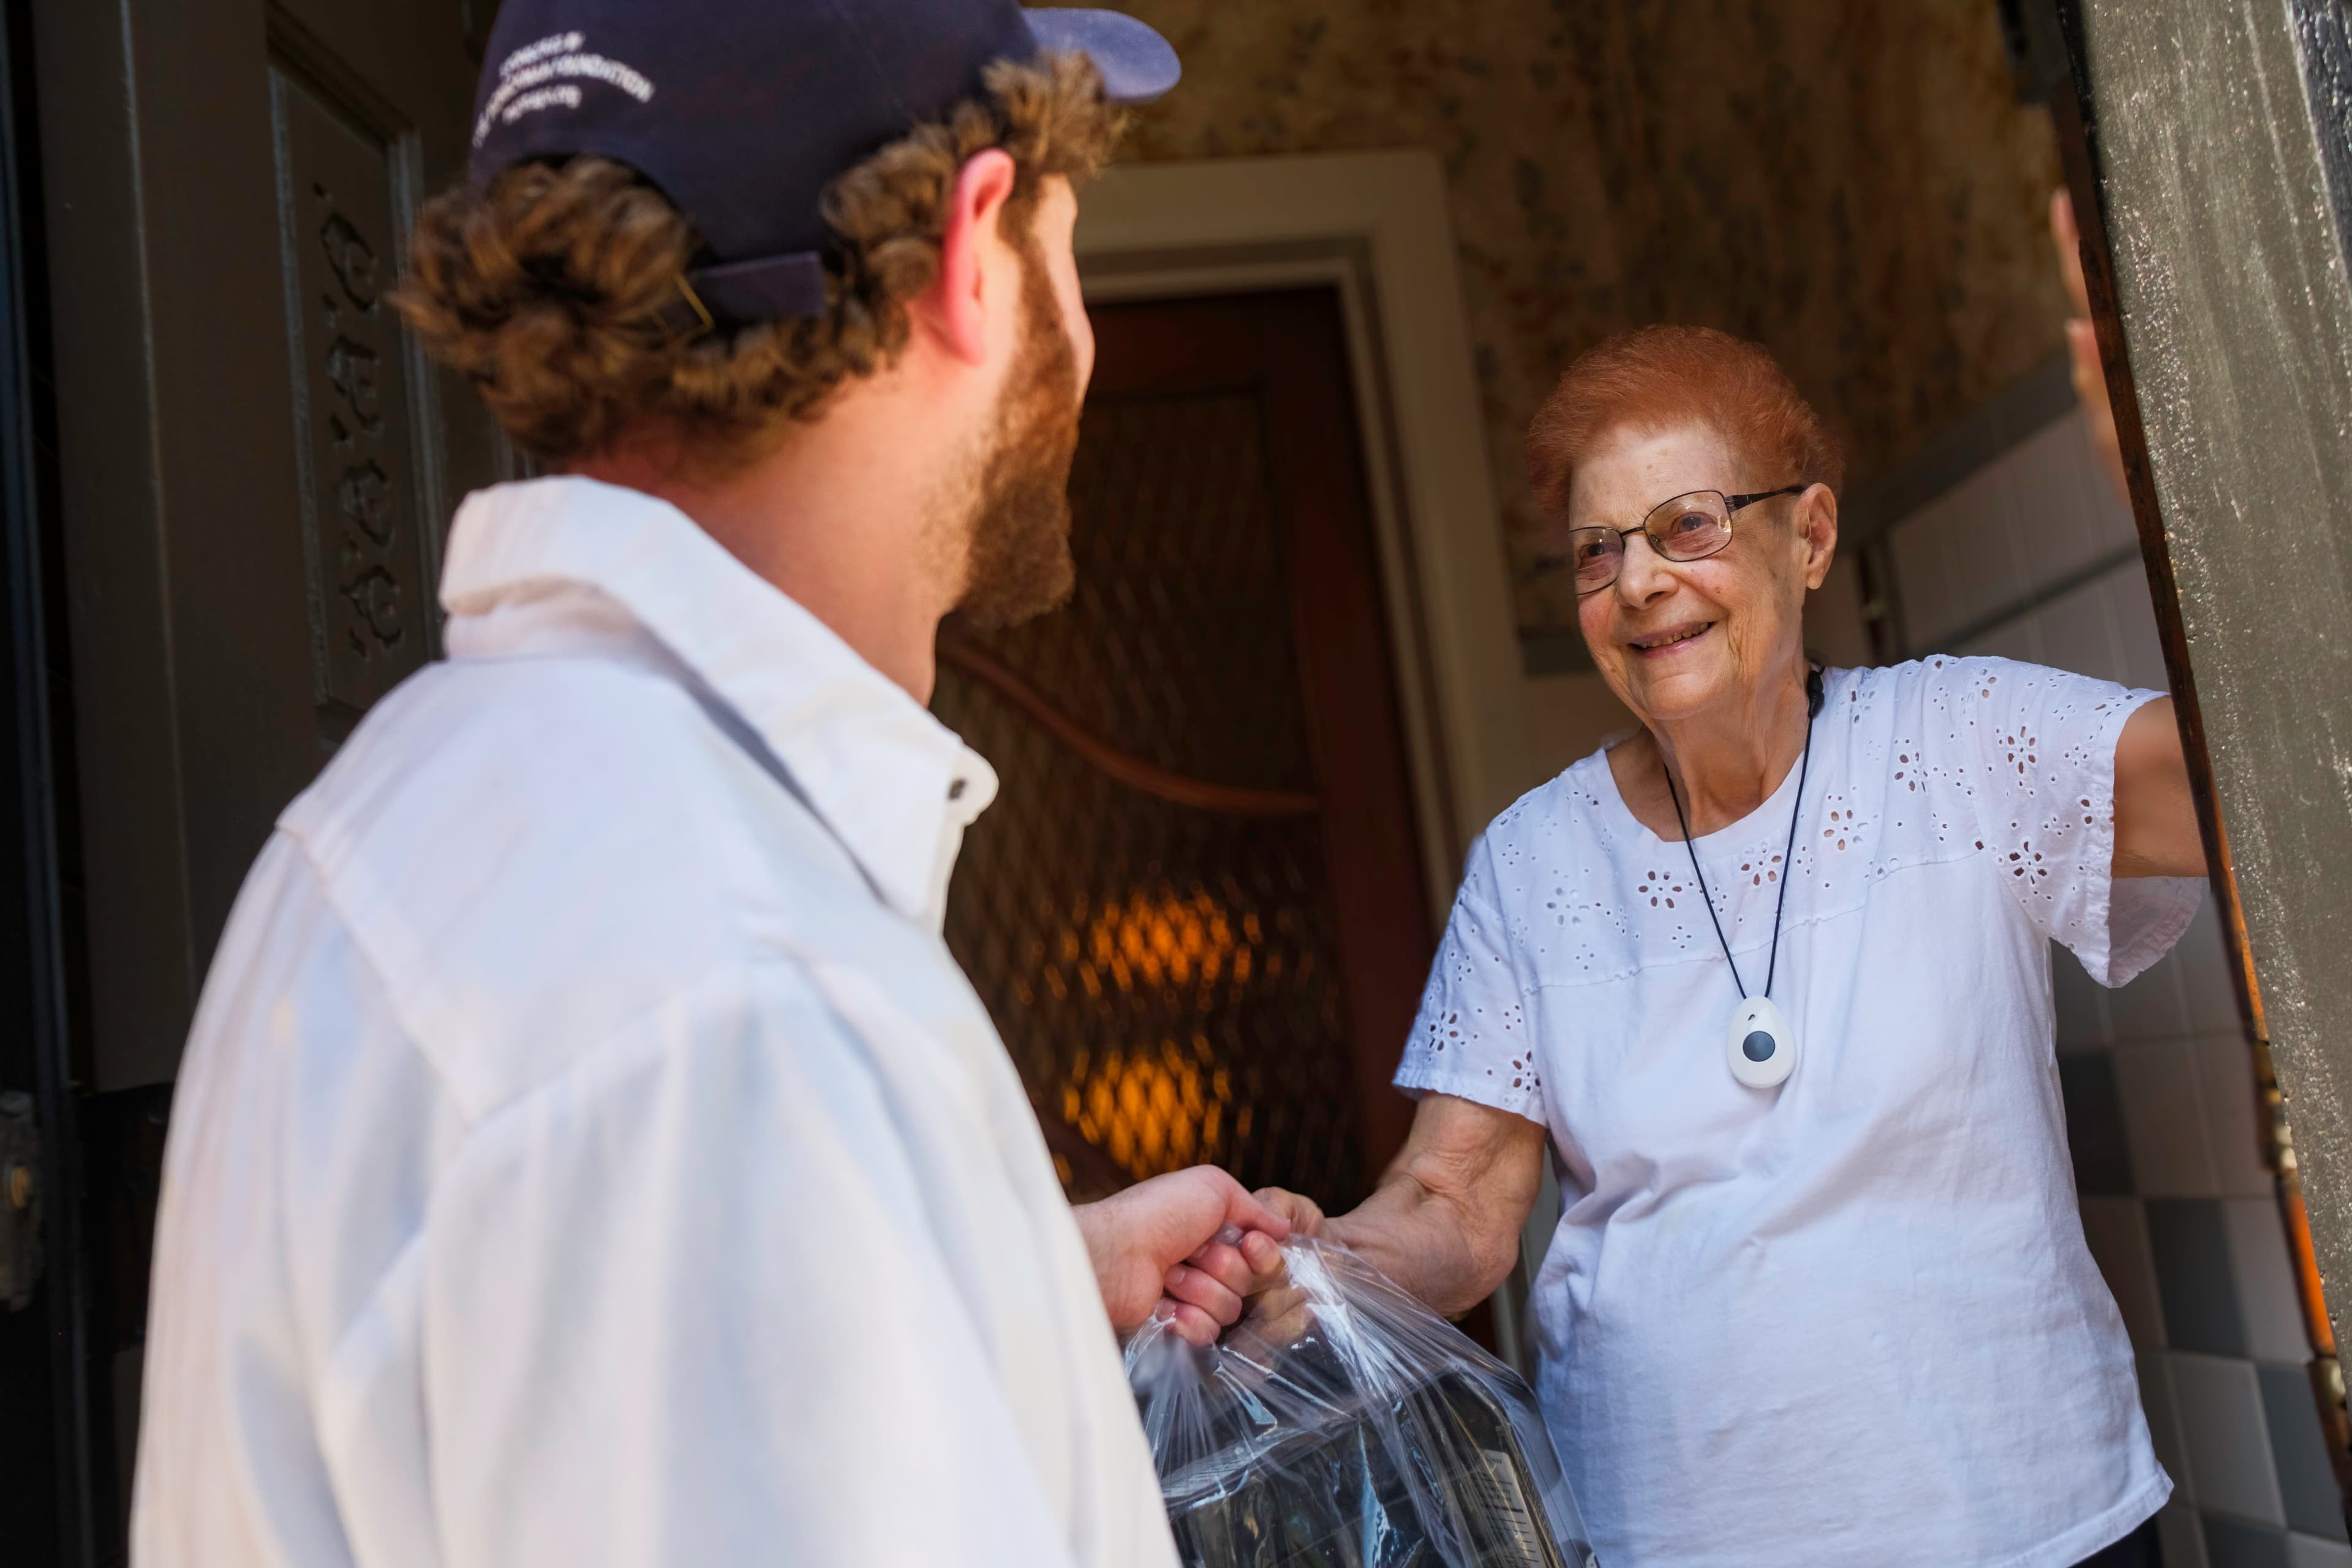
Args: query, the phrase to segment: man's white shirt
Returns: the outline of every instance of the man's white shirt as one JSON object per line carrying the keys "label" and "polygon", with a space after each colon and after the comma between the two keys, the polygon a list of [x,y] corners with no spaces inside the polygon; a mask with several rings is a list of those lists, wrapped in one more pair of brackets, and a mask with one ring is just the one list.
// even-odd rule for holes
{"label": "man's white shirt", "polygon": [[1158,1490],[1088,1262],[1017,1074],[938,932],[961,833],[996,792],[994,774],[907,694],[667,505],[632,491],[560,478],[478,493],[458,512],[443,583],[449,657],[388,696],[282,820],[249,876],[213,963],[175,1095],[157,1245],[132,1539],[139,1563],[519,1568],[532,1564],[1141,1565],[1174,1563]]}

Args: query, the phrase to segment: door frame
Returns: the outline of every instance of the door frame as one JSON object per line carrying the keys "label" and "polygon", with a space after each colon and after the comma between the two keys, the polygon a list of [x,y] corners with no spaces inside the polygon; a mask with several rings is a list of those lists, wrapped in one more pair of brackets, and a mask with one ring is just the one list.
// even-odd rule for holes
{"label": "door frame", "polygon": [[1505,552],[1442,167],[1433,153],[1414,150],[1116,165],[1084,193],[1075,240],[1088,301],[1163,299],[1324,284],[1338,289],[1344,315],[1391,640],[1433,918],[1442,930],[1468,847],[1495,815],[1536,782],[1526,732],[1520,663]]}
{"label": "door frame", "polygon": [[0,643],[8,668],[0,680],[0,725],[8,758],[0,772],[0,1090],[30,1095],[37,1143],[34,1199],[38,1261],[32,1300],[14,1312],[0,1305],[0,1354],[11,1399],[0,1399],[0,1421],[16,1425],[0,1436],[0,1531],[34,1542],[43,1560],[68,1564],[97,1562],[99,1498],[90,1460],[92,1389],[88,1357],[89,1279],[81,1224],[79,1144],[67,1040],[65,963],[60,904],[57,742],[51,710],[52,591],[55,517],[47,515],[41,449],[47,438],[48,315],[29,8],[11,3],[0,17]]}

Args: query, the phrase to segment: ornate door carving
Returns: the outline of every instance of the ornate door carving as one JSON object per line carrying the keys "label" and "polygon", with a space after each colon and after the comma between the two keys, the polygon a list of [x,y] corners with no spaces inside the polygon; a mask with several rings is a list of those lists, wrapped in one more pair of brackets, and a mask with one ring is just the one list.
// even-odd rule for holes
{"label": "ornate door carving", "polygon": [[281,52],[269,64],[270,110],[304,553],[313,689],[322,739],[339,742],[378,697],[426,660],[432,637],[434,521],[419,503],[436,489],[426,461],[433,440],[419,441],[418,401],[428,379],[386,298],[406,217],[416,198],[415,137],[390,114],[338,92]]}
{"label": "ornate door carving", "polygon": [[89,986],[82,1065],[88,1081],[110,1090],[168,1080],[219,928],[269,825],[374,700],[431,656],[438,531],[459,493],[499,476],[502,448],[471,391],[425,364],[386,302],[416,201],[462,170],[475,72],[466,6],[436,0],[139,0],[106,8],[43,0],[36,14],[58,416],[60,532],[68,593],[81,836],[68,855],[68,894],[85,910]]}

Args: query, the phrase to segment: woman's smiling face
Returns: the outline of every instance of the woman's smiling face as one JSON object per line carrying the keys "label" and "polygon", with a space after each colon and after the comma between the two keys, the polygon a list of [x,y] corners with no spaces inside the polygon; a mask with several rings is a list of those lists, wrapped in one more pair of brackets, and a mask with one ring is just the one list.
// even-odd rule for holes
{"label": "woman's smiling face", "polygon": [[[1598,668],[1622,700],[1650,728],[1688,720],[1722,707],[1744,708],[1767,680],[1801,658],[1804,594],[1820,585],[1833,555],[1836,530],[1834,498],[1819,484],[1801,495],[1759,501],[1733,515],[1731,541],[1719,553],[1695,562],[1669,562],[1642,535],[1628,537],[1617,582],[1580,598],[1580,627]],[[1635,528],[1659,503],[1691,491],[1711,489],[1729,495],[1775,489],[1794,476],[1758,471],[1708,426],[1693,424],[1655,431],[1622,427],[1604,437],[1575,471],[1566,521],[1570,527]]]}

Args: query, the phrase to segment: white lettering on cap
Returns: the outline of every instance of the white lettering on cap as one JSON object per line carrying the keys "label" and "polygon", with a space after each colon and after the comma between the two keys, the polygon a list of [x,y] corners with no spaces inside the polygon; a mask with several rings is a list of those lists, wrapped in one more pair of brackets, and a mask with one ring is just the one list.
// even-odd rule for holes
{"label": "white lettering on cap", "polygon": [[583,34],[574,31],[548,37],[511,52],[500,64],[499,74],[503,78],[528,65],[554,54],[569,53],[579,49],[583,41]]}
{"label": "white lettering on cap", "polygon": [[495,124],[511,123],[528,112],[554,108],[578,109],[585,100],[577,87],[551,88],[548,84],[570,79],[598,82],[618,89],[642,103],[654,97],[655,86],[641,73],[624,63],[598,54],[580,52],[583,36],[576,32],[552,36],[512,53],[500,64],[500,82],[485,105],[475,128],[472,143],[479,148]]}
{"label": "white lettering on cap", "polygon": [[584,99],[578,86],[565,84],[525,92],[507,106],[500,118],[503,123],[511,123],[532,110],[552,108],[578,109]]}

